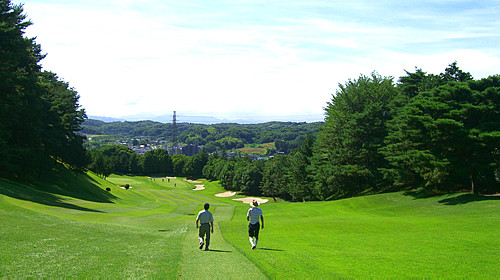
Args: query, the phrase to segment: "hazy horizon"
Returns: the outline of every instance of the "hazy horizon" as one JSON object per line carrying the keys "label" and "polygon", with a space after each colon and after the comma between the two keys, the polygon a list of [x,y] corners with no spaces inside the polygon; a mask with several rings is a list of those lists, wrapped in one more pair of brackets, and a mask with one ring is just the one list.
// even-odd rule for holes
{"label": "hazy horizon", "polygon": [[[270,116],[260,116],[256,117],[246,116],[227,118],[215,117],[208,114],[204,115],[192,115],[181,112],[176,112],[176,119],[177,123],[213,124],[226,123],[251,124],[256,124],[270,122],[305,122],[309,123],[316,122],[324,122],[324,114],[318,115],[300,115],[276,117]],[[88,115],[88,119],[93,119],[106,122],[125,121],[133,122],[138,121],[152,121],[164,123],[172,123],[173,116],[173,112],[170,114],[166,113],[163,115],[141,114],[127,116],[115,117],[102,116]]]}

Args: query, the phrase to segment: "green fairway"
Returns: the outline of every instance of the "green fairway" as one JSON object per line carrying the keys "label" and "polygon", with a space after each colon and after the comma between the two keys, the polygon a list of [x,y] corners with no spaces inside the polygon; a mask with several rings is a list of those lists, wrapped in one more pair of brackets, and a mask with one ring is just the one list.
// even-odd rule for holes
{"label": "green fairway", "polygon": [[[459,194],[422,199],[400,193],[369,196],[329,202],[310,202],[302,203],[270,202],[262,205],[265,221],[257,249],[251,251],[247,233],[246,212],[250,206],[227,198],[213,196],[224,191],[217,182],[190,183],[180,178],[175,179],[121,176],[113,175],[106,181],[92,175],[63,175],[60,180],[42,180],[23,184],[0,179],[0,278],[87,278],[234,279],[291,278],[295,279],[330,278],[441,278],[491,279],[500,278],[499,258],[500,200],[496,197],[488,197]],[[209,252],[199,250],[194,218],[205,202],[209,203],[216,222]],[[203,184],[206,189],[198,191],[193,190],[197,184]],[[119,187],[126,184],[131,186],[129,190]],[[108,186],[112,192],[104,191]]]}
{"label": "green fairway", "polygon": [[[468,195],[419,199],[397,193],[355,198],[330,202],[314,202],[291,204],[286,203],[263,205],[266,223],[259,242],[260,250],[253,251],[249,250],[249,242],[241,235],[241,229],[247,225],[243,218],[222,223],[223,236],[260,268],[271,278],[323,278],[326,274],[333,278],[447,278],[492,279],[500,277],[500,269],[497,264],[500,256],[498,233],[500,228],[500,200],[468,201]],[[245,209],[238,208],[234,216],[245,217]]]}

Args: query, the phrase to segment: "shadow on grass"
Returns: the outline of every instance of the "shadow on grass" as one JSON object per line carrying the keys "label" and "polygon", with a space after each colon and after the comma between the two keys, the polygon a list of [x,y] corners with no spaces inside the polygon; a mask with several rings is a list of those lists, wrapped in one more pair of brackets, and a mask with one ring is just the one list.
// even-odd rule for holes
{"label": "shadow on grass", "polygon": [[[472,202],[494,200],[500,200],[500,196],[492,195],[480,195],[468,193],[458,194],[452,195],[452,197],[445,198],[438,201],[440,203],[447,205],[461,205],[466,204]],[[414,199],[422,199],[447,195],[449,194],[444,193],[439,193],[434,191],[422,189],[407,191],[403,194],[405,195],[414,197]]]}
{"label": "shadow on grass", "polygon": [[421,199],[433,197],[438,195],[442,195],[442,193],[437,193],[433,191],[430,191],[424,188],[418,188],[420,189],[413,190],[409,190],[404,192],[404,195],[413,197],[415,199]]}
{"label": "shadow on grass", "polygon": [[82,200],[101,203],[112,203],[117,197],[106,191],[98,185],[99,183],[93,178],[86,174],[72,172],[61,166],[57,166],[48,171],[40,178],[32,178],[21,180],[0,179],[0,194],[14,198],[33,202],[48,205],[83,211],[102,212],[102,211],[90,209],[65,202],[60,196],[66,196]]}
{"label": "shadow on grass", "polygon": [[218,252],[231,253],[232,251],[219,250],[213,249],[211,249],[206,252]]}
{"label": "shadow on grass", "polygon": [[53,194],[33,189],[20,185],[10,182],[10,184],[5,184],[5,181],[0,181],[0,194],[1,194],[17,199],[29,201],[50,206],[53,206],[76,210],[94,212],[103,212],[101,211],[78,206],[73,204],[64,202],[61,198]]}
{"label": "shadow on grass", "polygon": [[466,204],[472,202],[482,201],[493,200],[500,200],[500,196],[489,196],[470,194],[463,194],[458,196],[457,196],[440,200],[439,203],[443,203],[445,205],[461,205]]}
{"label": "shadow on grass", "polygon": [[286,251],[281,249],[266,248],[256,248],[259,250],[275,251]]}

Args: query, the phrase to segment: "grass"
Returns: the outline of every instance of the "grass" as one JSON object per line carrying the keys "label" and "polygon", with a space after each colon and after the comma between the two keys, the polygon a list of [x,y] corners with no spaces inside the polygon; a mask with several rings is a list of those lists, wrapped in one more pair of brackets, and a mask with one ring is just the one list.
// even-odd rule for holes
{"label": "grass", "polygon": [[[249,241],[240,237],[241,228],[247,223],[236,219],[222,224],[223,236],[259,267],[271,278],[319,278],[361,278],[445,278],[492,279],[500,277],[500,270],[496,260],[500,259],[498,232],[500,225],[499,200],[480,200],[458,205],[447,205],[442,202],[458,196],[417,199],[398,193],[362,197],[330,202],[314,202],[291,204],[286,203],[263,205],[266,227],[262,230],[259,245],[261,250],[249,251]],[[234,216],[245,216],[245,209],[238,208]]]}
{"label": "grass", "polygon": [[[23,183],[0,179],[0,278],[91,278],[230,279],[253,278],[260,279],[365,278],[500,279],[498,230],[500,226],[500,202],[497,197],[488,197],[459,194],[427,198],[418,198],[402,193],[377,195],[327,202],[290,203],[286,202],[270,202],[261,206],[264,212],[265,222],[257,250],[251,250],[247,235],[246,212],[249,206],[228,198],[218,198],[213,195],[224,191],[217,182],[202,181],[206,189],[202,191],[193,191],[194,185],[180,178],[174,179],[123,176],[113,175],[106,181],[91,174],[76,176],[63,170],[54,170],[60,175]],[[205,202],[209,202],[215,219],[215,228],[210,252],[200,251],[197,247],[197,231],[194,225],[195,216]],[[118,186],[125,184],[132,186],[128,191]],[[112,192],[104,191],[108,186]]]}
{"label": "grass", "polygon": [[275,149],[275,144],[273,141],[272,143],[254,144],[245,144],[245,148],[236,149],[242,153],[247,154],[251,154],[266,155],[269,149]]}

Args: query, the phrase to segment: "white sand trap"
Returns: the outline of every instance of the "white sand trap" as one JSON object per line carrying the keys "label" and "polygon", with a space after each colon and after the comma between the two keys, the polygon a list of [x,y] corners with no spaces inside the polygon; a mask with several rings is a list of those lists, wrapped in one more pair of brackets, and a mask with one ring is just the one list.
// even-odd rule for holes
{"label": "white sand trap", "polygon": [[[125,187],[121,186],[120,187],[120,188],[125,189],[127,189]],[[131,187],[133,186],[129,186],[129,189],[133,188]]]}
{"label": "white sand trap", "polygon": [[201,181],[196,181],[185,179],[184,180],[190,183],[195,183],[199,184],[203,182]]}
{"label": "white sand trap", "polygon": [[246,197],[244,198],[231,199],[237,201],[242,201],[244,203],[249,204],[254,200],[255,200],[260,204],[265,203],[269,201],[268,199],[257,198],[253,197]]}
{"label": "white sand trap", "polygon": [[236,192],[227,191],[227,192],[215,194],[216,197],[230,197],[236,195]]}
{"label": "white sand trap", "polygon": [[198,191],[196,190],[204,190],[205,189],[204,185],[196,185],[195,184],[196,188],[192,190]]}
{"label": "white sand trap", "polygon": [[167,179],[178,179],[175,177],[164,177]]}

